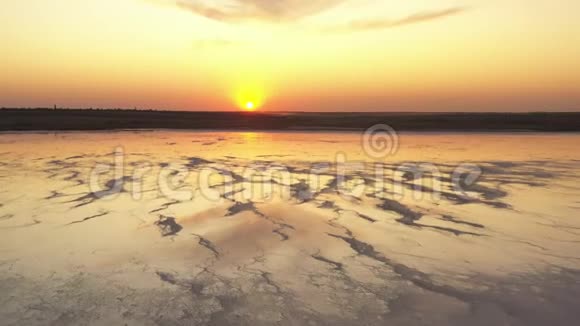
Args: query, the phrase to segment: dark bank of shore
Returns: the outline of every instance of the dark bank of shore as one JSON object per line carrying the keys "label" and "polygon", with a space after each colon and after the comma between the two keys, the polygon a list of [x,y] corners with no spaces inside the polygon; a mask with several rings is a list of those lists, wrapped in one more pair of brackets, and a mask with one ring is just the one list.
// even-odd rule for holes
{"label": "dark bank of shore", "polygon": [[399,131],[525,131],[548,132],[580,132],[580,112],[540,113],[308,113],[304,112],[292,113],[205,112],[169,111],[112,110],[66,109],[0,109],[0,131],[17,131],[64,130],[69,131],[131,129],[176,129],[191,130],[210,129],[233,130],[324,130],[332,131],[363,130],[376,124],[387,124]]}

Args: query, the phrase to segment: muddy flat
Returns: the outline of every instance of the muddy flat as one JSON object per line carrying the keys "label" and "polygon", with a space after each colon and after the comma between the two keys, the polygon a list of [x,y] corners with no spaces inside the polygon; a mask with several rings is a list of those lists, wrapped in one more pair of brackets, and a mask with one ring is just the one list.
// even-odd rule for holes
{"label": "muddy flat", "polygon": [[579,134],[445,133],[402,133],[398,152],[379,160],[369,158],[361,148],[361,135],[353,133],[124,131],[118,132],[1,133],[0,139],[0,325],[574,325],[580,317],[580,173]]}

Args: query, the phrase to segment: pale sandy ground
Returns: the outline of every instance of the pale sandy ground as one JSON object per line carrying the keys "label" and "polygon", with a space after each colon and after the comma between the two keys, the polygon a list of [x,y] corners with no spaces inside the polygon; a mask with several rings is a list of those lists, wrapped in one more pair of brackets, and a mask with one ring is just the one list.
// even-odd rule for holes
{"label": "pale sandy ground", "polygon": [[[376,163],[364,155],[359,134],[337,133],[140,132],[0,134],[0,325],[576,325],[580,317],[580,156],[578,152],[579,134],[402,134],[400,152],[378,163],[385,172],[384,178],[375,176]],[[118,190],[100,198],[90,193],[90,173],[96,164],[112,164],[117,145],[123,146],[125,154],[123,175],[103,174],[99,184],[116,179],[124,181]],[[453,190],[449,178],[455,167],[466,162],[482,167],[483,174],[465,197]],[[333,160],[339,150],[350,160],[367,163],[349,170],[343,183],[335,178],[334,166],[308,179],[307,170]],[[442,172],[436,177],[415,178],[396,169],[404,162],[429,162]],[[245,176],[248,165],[258,169],[286,167],[289,178],[276,174],[273,188],[263,187],[267,176]],[[195,193],[191,198],[185,190],[197,190],[204,173],[212,174],[208,185],[217,199]],[[172,198],[162,195],[169,190],[158,182],[160,173],[170,180],[169,188],[177,192]],[[152,165],[141,184],[135,176],[135,169],[148,164]],[[432,197],[432,189],[442,189],[441,199]],[[403,188],[393,187],[393,180],[403,180]]]}

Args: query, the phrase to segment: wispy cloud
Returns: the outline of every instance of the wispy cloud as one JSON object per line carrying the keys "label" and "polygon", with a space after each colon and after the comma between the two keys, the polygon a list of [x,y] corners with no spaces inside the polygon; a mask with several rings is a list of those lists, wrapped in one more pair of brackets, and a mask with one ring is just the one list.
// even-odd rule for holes
{"label": "wispy cloud", "polygon": [[289,20],[294,20],[319,13],[329,9],[346,0],[230,0],[229,2],[218,4],[208,4],[208,1],[198,0],[177,0],[176,4],[182,8],[204,17],[214,20],[232,22],[251,20],[282,21]]}
{"label": "wispy cloud", "polygon": [[373,19],[353,21],[345,25],[329,27],[330,28],[324,28],[324,31],[329,32],[354,32],[372,30],[392,28],[431,21],[440,19],[460,14],[468,10],[464,7],[455,7],[453,8],[449,8],[442,10],[421,12],[413,14],[403,18],[394,20],[390,19]]}
{"label": "wispy cloud", "polygon": [[[248,21],[258,21],[277,22],[294,21],[329,10],[349,0],[218,0],[214,1],[206,0],[148,0],[152,1],[168,1],[197,15],[218,21],[233,23],[238,23]],[[464,13],[467,7],[452,7],[436,10],[417,12],[399,19],[379,18],[354,20],[342,25],[321,27],[322,32],[329,33],[343,33],[385,29],[398,27],[442,19]]]}

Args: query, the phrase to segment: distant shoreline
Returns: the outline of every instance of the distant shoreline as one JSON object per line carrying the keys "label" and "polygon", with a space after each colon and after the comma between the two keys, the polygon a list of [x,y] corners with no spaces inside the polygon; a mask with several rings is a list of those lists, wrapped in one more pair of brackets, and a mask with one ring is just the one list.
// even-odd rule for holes
{"label": "distant shoreline", "polygon": [[580,112],[488,113],[400,113],[321,113],[297,112],[271,113],[175,111],[106,110],[74,109],[0,109],[0,131],[8,132],[29,131],[47,132],[58,131],[124,131],[165,129],[170,130],[180,130],[217,131],[221,130],[242,131],[335,132],[354,132],[364,130],[376,124],[388,124],[397,131],[454,132],[580,132]]}

